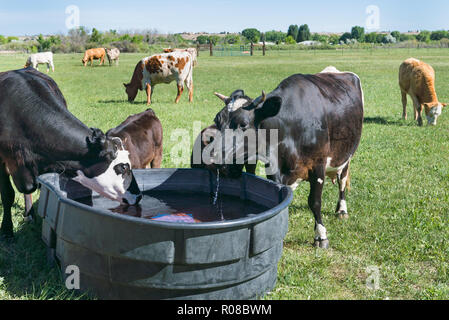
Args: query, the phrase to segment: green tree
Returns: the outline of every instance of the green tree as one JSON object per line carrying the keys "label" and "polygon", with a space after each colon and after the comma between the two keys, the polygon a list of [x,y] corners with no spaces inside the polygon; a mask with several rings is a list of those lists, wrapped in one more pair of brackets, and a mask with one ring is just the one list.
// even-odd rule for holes
{"label": "green tree", "polygon": [[283,32],[279,31],[275,31],[273,30],[265,33],[265,37],[266,41],[271,42],[278,44],[285,41],[287,34]]}
{"label": "green tree", "polygon": [[356,39],[359,42],[364,42],[365,38],[365,30],[363,27],[357,26],[353,26],[351,32],[351,37],[352,39]]}
{"label": "green tree", "polygon": [[429,42],[430,40],[431,33],[428,31],[421,31],[416,37],[417,40],[421,42]]}
{"label": "green tree", "polygon": [[211,35],[213,36],[209,36],[208,41],[208,43],[212,43],[214,46],[219,42],[220,38],[220,37],[216,35]]}
{"label": "green tree", "polygon": [[375,32],[371,32],[373,33],[369,33],[365,35],[365,42],[368,43],[377,43],[377,33]]}
{"label": "green tree", "polygon": [[296,40],[292,37],[294,36],[288,35],[290,36],[287,36],[285,40],[285,44],[296,44]]}
{"label": "green tree", "polygon": [[334,45],[338,44],[340,40],[340,36],[335,34],[331,34],[333,35],[330,35],[328,42],[331,44],[335,44]]}
{"label": "green tree", "polygon": [[197,37],[196,42],[200,44],[207,44],[208,42],[208,37],[204,35],[201,35]]}
{"label": "green tree", "polygon": [[449,38],[449,33],[447,31],[441,30],[439,31],[433,31],[430,36],[430,40],[437,41],[438,41],[444,38]]}
{"label": "green tree", "polygon": [[259,42],[260,36],[260,31],[254,28],[247,28],[242,31],[242,35],[251,42],[255,43]]}
{"label": "green tree", "polygon": [[298,34],[296,40],[297,42],[301,42],[310,40],[311,36],[311,33],[309,28],[307,24],[306,24],[299,26]]}
{"label": "green tree", "polygon": [[347,32],[345,33],[340,37],[339,41],[341,41],[345,43],[346,43],[347,40],[352,39],[352,37],[351,33]]}
{"label": "green tree", "polygon": [[5,44],[7,41],[7,39],[2,35],[0,35],[0,45],[3,44]]}
{"label": "green tree", "polygon": [[50,48],[52,43],[51,43],[50,39],[44,39],[43,35],[41,33],[38,37],[37,41],[39,45],[38,46],[38,50],[39,52],[48,51]]}
{"label": "green tree", "polygon": [[91,35],[89,39],[89,42],[97,43],[101,43],[102,35],[96,28],[93,28],[92,31]]}
{"label": "green tree", "polygon": [[392,34],[391,35],[398,41],[400,40],[401,34],[399,31],[394,31],[390,33]]}
{"label": "green tree", "polygon": [[296,40],[298,36],[298,33],[299,29],[298,25],[290,25],[287,32],[287,37],[290,36],[291,36]]}

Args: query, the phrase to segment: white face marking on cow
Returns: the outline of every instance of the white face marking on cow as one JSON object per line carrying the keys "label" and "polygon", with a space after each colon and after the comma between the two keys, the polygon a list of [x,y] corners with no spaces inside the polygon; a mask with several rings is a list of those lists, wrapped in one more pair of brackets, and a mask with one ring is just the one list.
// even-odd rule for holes
{"label": "white face marking on cow", "polygon": [[136,196],[130,196],[127,191],[132,181],[132,174],[117,174],[113,167],[119,164],[127,164],[131,167],[129,156],[129,152],[125,150],[117,150],[117,156],[110,164],[106,171],[98,176],[91,178],[86,177],[82,171],[77,171],[77,176],[72,180],[76,181],[86,187],[95,191],[104,197],[123,203],[123,198],[128,199],[128,204],[132,205],[136,203]]}
{"label": "white face marking on cow", "polygon": [[295,183],[289,186],[292,190],[293,191],[294,191],[298,188],[299,184],[303,181],[302,179],[298,179]]}
{"label": "white face marking on cow", "polygon": [[442,114],[442,104],[440,103],[436,106],[431,108],[429,114],[428,116],[427,114],[428,125],[436,125],[438,117]]}
{"label": "white face marking on cow", "polygon": [[234,100],[230,102],[227,106],[229,112],[233,112],[243,107],[248,101],[245,99],[240,98],[235,100]]}
{"label": "white face marking on cow", "polygon": [[318,180],[317,178],[317,182],[320,184],[323,184],[325,182],[320,178]]}
{"label": "white face marking on cow", "polygon": [[322,225],[321,224],[317,224],[316,226],[315,235],[315,239],[323,240],[327,240],[327,232],[326,228]]}

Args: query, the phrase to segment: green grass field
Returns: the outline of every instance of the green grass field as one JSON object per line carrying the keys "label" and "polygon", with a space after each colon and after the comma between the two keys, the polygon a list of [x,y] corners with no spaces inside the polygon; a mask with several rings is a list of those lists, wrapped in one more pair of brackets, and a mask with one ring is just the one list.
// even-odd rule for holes
{"label": "green grass field", "polygon": [[[435,68],[437,77],[436,86],[440,101],[449,103],[449,49],[398,49],[370,51],[306,51],[270,52],[263,58],[259,52],[253,57],[211,57],[201,51],[198,67],[194,69],[194,104],[188,104],[188,96],[185,92],[179,104],[175,106],[176,84],[156,86],[152,106],[164,126],[164,154],[163,167],[188,166],[188,162],[183,164],[173,163],[171,153],[180,129],[188,130],[192,139],[193,121],[201,121],[204,127],[212,123],[215,115],[223,105],[213,94],[214,90],[228,95],[235,89],[243,88],[248,96],[257,97],[264,90],[269,93],[286,77],[295,73],[317,73],[329,65],[357,73],[361,78],[365,96],[365,123],[361,144],[351,166],[352,189],[347,198],[351,218],[346,221],[339,220],[334,213],[339,189],[327,180],[323,197],[323,212],[331,246],[326,252],[312,247],[314,219],[307,206],[308,184],[304,183],[296,192],[290,209],[289,232],[285,240],[283,256],[279,264],[277,287],[264,299],[449,299],[449,110],[444,110],[436,127],[418,127],[413,120],[403,121],[401,99],[398,83],[398,69],[401,62],[410,56],[424,60]],[[135,65],[143,54],[122,54],[119,67],[81,67],[81,54],[55,56],[56,73],[49,73],[56,81],[68,102],[69,110],[86,124],[106,130],[117,125],[128,116],[146,109],[144,92],[139,93],[135,103],[128,104],[122,83],[129,81]],[[0,299],[76,299],[84,297],[67,291],[61,282],[59,269],[46,265],[46,250],[40,238],[40,223],[29,224],[23,223],[22,214],[24,208],[22,196],[16,193],[16,204],[13,209],[16,236],[14,244],[0,243]],[[0,72],[23,67],[26,55],[13,56],[0,56]],[[367,289],[366,281],[370,274],[369,267],[379,268],[379,290]],[[409,119],[413,118],[412,105],[409,99]],[[188,152],[192,146],[186,145]]]}

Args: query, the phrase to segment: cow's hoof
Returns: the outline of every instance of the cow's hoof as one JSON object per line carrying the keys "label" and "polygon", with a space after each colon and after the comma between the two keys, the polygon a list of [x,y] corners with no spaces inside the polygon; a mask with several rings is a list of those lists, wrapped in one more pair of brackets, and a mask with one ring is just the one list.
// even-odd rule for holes
{"label": "cow's hoof", "polygon": [[319,239],[315,239],[314,246],[314,247],[324,249],[329,249],[329,240],[327,239],[323,240]]}
{"label": "cow's hoof", "polygon": [[347,212],[341,211],[342,212],[338,212],[338,216],[340,220],[345,220],[349,219],[349,214]]}

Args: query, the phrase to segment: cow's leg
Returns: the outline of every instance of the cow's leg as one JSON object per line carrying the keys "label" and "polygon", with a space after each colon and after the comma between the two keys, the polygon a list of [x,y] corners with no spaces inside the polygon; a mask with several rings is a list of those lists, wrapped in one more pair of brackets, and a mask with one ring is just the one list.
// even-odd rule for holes
{"label": "cow's leg", "polygon": [[9,239],[13,237],[13,226],[11,214],[11,209],[14,202],[15,194],[13,187],[12,187],[9,175],[7,172],[5,164],[1,162],[0,167],[0,190],[1,198],[3,206],[3,216],[2,223],[0,229],[0,237]]}
{"label": "cow's leg", "polygon": [[175,100],[176,105],[179,101],[184,89],[183,86],[183,84],[182,83],[178,83],[177,85],[178,91],[177,96]]}
{"label": "cow's leg", "polygon": [[[414,118],[416,122],[417,120],[419,125],[419,119],[420,111],[422,107],[417,97],[416,96],[412,96],[412,98],[414,109]],[[421,126],[422,124],[422,118],[421,120]]]}
{"label": "cow's leg", "polygon": [[186,83],[186,86],[189,91],[189,102],[193,102],[193,81],[190,77],[190,79],[187,79],[185,83]]}
{"label": "cow's leg", "polygon": [[50,66],[52,70],[53,73],[55,70],[53,61],[51,61],[50,64]]}
{"label": "cow's leg", "polygon": [[414,100],[415,116],[415,120],[417,120],[418,124],[418,126],[422,126],[423,125],[422,116],[422,112],[423,108],[421,104],[419,102],[417,98],[416,97],[412,100]]}
{"label": "cow's leg", "polygon": [[158,148],[160,149],[156,152],[156,154],[154,158],[151,162],[151,168],[161,168],[162,158],[162,148]]}
{"label": "cow's leg", "polygon": [[329,242],[327,238],[327,231],[323,224],[321,214],[321,200],[324,182],[325,176],[325,165],[321,164],[310,171],[309,173],[310,193],[308,198],[308,202],[309,206],[313,213],[315,218],[315,232],[314,245],[321,248],[326,249],[329,247]]}
{"label": "cow's leg", "polygon": [[403,110],[403,114],[402,116],[404,120],[407,120],[407,93],[403,91],[401,91],[402,97]]}
{"label": "cow's leg", "polygon": [[26,221],[32,221],[34,218],[34,212],[33,205],[32,194],[24,194],[25,208],[25,210],[24,217]]}
{"label": "cow's leg", "polygon": [[349,187],[349,183],[350,175],[349,166],[350,164],[348,163],[341,173],[337,178],[339,187],[339,199],[337,204],[336,213],[340,216],[338,217],[342,219],[346,219],[349,217],[348,214],[347,205],[345,197],[345,192],[348,185]]}
{"label": "cow's leg", "polygon": [[147,101],[147,105],[150,105],[151,104],[152,90],[151,85],[148,83],[147,82],[146,87]]}
{"label": "cow's leg", "polygon": [[50,69],[50,65],[51,64],[47,63],[47,73],[49,73]]}

